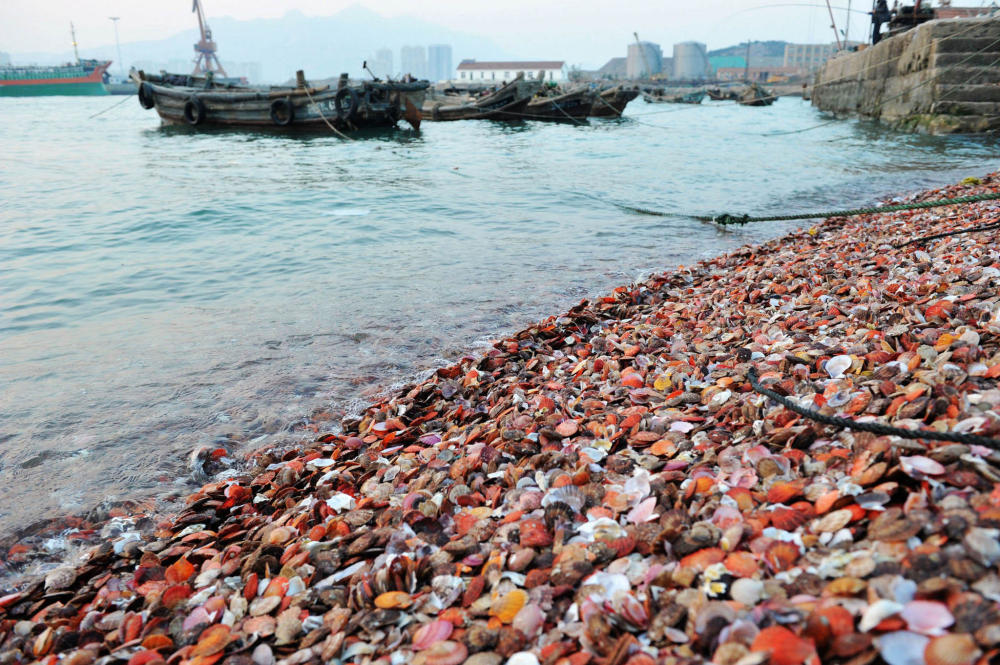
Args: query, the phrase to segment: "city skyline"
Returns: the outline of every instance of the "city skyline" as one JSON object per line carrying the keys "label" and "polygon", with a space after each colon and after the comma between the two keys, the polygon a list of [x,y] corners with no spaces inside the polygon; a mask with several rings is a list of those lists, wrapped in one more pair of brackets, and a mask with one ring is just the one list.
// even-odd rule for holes
{"label": "city skyline", "polygon": [[[710,49],[747,41],[775,39],[798,43],[822,43],[835,41],[826,7],[807,2],[762,6],[762,0],[704,0],[692,9],[691,3],[636,1],[621,3],[610,18],[604,6],[590,0],[573,2],[573,11],[567,13],[568,3],[530,4],[533,21],[523,21],[523,11],[529,8],[528,0],[510,0],[502,5],[469,5],[453,0],[446,0],[421,9],[421,18],[453,30],[489,37],[511,55],[520,58],[559,58],[583,68],[597,68],[612,57],[622,56],[637,30],[641,39],[666,46],[691,40],[708,44]],[[71,0],[52,0],[43,6],[26,0],[7,0],[0,9],[0,49],[10,53],[66,51],[69,46],[69,20],[76,25],[78,43],[90,47],[113,45],[114,35],[110,16],[119,16],[122,44],[159,39],[197,27],[186,3],[166,3],[149,0],[92,0],[85,14]],[[366,0],[362,2],[307,0],[291,0],[278,6],[258,0],[208,0],[204,5],[210,21],[227,16],[242,21],[280,17],[293,10],[314,16],[328,16],[352,7],[363,7],[386,17],[411,16],[412,5],[401,0]],[[854,39],[865,36],[869,17],[855,7],[848,32]],[[846,6],[833,11],[841,33],[847,32]],[[430,41],[415,33],[409,43],[428,45]],[[478,57],[473,53],[453,53],[454,64],[466,57]],[[972,0],[962,4],[979,5],[981,1]]]}

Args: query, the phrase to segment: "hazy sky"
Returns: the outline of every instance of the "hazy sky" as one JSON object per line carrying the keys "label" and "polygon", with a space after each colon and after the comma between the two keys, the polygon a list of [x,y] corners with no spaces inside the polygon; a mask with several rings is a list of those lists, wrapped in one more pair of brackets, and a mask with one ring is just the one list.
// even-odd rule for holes
{"label": "hazy sky", "polygon": [[[387,16],[413,15],[461,31],[490,36],[498,45],[521,58],[558,58],[572,63],[603,62],[609,57],[624,55],[624,46],[636,30],[642,39],[660,43],[669,56],[670,44],[695,39],[716,48],[751,39],[782,39],[795,42],[832,42],[834,37],[824,0],[781,2],[777,0],[558,0],[437,0],[430,2],[398,0],[202,0],[209,18],[227,15],[239,19],[277,17],[294,8],[308,15],[331,15],[355,3]],[[196,25],[189,0],[0,0],[0,51],[15,52],[64,51],[69,45],[69,21],[75,22],[79,44],[91,47],[114,44],[111,16],[120,16],[119,29],[122,43],[159,39]],[[851,37],[863,38],[869,19],[863,13],[853,13]],[[844,28],[849,0],[832,1],[838,28]],[[851,0],[852,9],[864,11],[871,9],[871,0]],[[980,6],[983,0],[966,0],[955,4]],[[458,57],[476,57],[472,54],[454,54]],[[614,43],[614,52],[605,52]]]}

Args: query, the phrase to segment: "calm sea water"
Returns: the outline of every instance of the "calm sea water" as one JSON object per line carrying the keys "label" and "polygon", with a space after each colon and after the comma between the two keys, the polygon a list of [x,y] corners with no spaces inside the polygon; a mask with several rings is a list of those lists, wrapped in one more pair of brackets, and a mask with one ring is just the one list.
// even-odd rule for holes
{"label": "calm sea water", "polygon": [[297,136],[167,129],[133,100],[97,118],[87,118],[118,100],[113,98],[0,99],[0,536],[40,519],[88,510],[102,501],[186,492],[186,457],[194,447],[223,443],[239,452],[289,436],[319,412],[339,415],[361,406],[374,392],[414,378],[502,334],[631,280],[779,234],[790,225],[764,224],[728,231],[680,218],[639,217],[598,199],[697,214],[727,212],[776,213],[854,205],[995,170],[999,153],[993,139],[926,137],[885,132],[868,123],[845,121],[793,136],[766,134],[815,126],[826,118],[798,99],[783,99],[768,109],[717,104],[669,107],[633,102],[623,120],[591,120],[585,127],[562,124],[427,123],[419,134],[405,129],[348,143],[327,135]]}

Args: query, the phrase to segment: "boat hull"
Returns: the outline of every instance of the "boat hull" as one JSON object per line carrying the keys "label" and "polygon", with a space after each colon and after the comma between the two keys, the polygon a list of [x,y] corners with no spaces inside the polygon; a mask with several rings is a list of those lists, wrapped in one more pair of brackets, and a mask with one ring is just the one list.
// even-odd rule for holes
{"label": "boat hull", "polygon": [[5,82],[0,82],[0,97],[68,96],[103,96],[109,94],[101,82],[70,82],[48,83],[37,83],[29,85],[11,85]]}
{"label": "boat hull", "polygon": [[[394,127],[404,118],[413,128],[419,128],[421,117],[420,109],[427,82],[353,87],[339,107],[336,100],[339,90],[328,88],[249,88],[227,87],[217,89],[170,85],[144,81],[148,97],[164,124],[203,127],[223,127],[257,129],[303,130],[328,130],[331,125],[339,131],[351,131],[357,129]],[[140,103],[144,102],[144,92],[140,90]],[[347,102],[352,96],[357,101]]]}
{"label": "boat hull", "polygon": [[528,104],[525,110],[526,119],[553,121],[576,121],[584,119],[590,114],[594,104],[595,95],[588,91],[579,91],[565,94],[558,97],[537,99]]}
{"label": "boat hull", "polygon": [[628,103],[637,97],[639,94],[638,90],[628,90],[614,89],[616,90],[606,91],[597,96],[593,104],[589,115],[592,117],[620,117]]}

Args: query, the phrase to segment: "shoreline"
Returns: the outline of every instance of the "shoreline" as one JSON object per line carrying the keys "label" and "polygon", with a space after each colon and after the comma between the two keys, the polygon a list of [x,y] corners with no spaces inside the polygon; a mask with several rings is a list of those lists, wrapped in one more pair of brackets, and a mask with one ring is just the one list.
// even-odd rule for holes
{"label": "shoreline", "polygon": [[[127,515],[120,517],[126,536],[102,544],[81,568],[61,567],[19,593],[0,598],[4,662],[48,660],[58,653],[81,665],[113,652],[133,665],[160,661],[258,665],[364,661],[394,652],[420,663],[493,665],[526,650],[544,662],[656,662],[656,657],[734,663],[753,652],[772,651],[771,662],[843,662],[880,649],[988,650],[1000,645],[999,562],[999,454],[950,443],[923,446],[811,424],[755,394],[746,379],[753,362],[767,385],[830,410],[918,427],[921,421],[999,438],[1000,306],[996,292],[1000,272],[992,233],[961,235],[895,250],[890,244],[924,234],[998,217],[994,202],[944,209],[841,218],[628,285],[538,323],[369,407],[338,436],[326,435],[305,449],[251,453],[255,471],[202,487],[178,517],[130,531]],[[998,189],[1000,184],[994,174],[977,183],[918,194],[927,199]]]}

